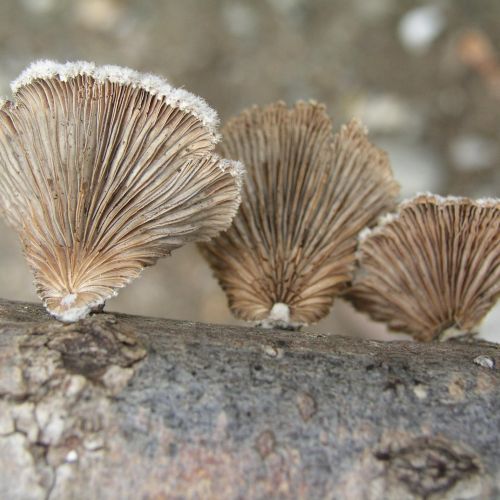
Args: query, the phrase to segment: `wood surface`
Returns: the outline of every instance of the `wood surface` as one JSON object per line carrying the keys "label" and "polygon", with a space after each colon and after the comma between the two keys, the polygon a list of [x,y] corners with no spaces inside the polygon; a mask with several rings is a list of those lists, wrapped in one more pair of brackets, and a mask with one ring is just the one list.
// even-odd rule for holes
{"label": "wood surface", "polygon": [[500,498],[500,349],[486,342],[458,343],[377,342],[339,336],[207,324],[102,313],[68,326],[49,318],[40,305],[0,300],[0,499],[63,499],[300,498],[365,499]]}

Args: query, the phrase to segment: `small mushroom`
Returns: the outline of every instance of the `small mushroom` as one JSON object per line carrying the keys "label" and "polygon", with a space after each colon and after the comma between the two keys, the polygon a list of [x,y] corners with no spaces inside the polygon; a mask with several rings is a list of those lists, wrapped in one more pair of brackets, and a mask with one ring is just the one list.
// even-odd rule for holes
{"label": "small mushroom", "polygon": [[393,179],[387,155],[367,142],[365,129],[355,120],[341,128],[341,132],[333,136],[331,122],[322,104],[299,102],[289,110],[284,103],[276,103],[263,108],[254,107],[229,121],[223,130],[222,150],[225,156],[245,162],[247,170],[240,209],[231,228],[201,248],[226,294],[232,311],[238,317],[264,326],[294,329],[319,320],[327,314],[336,296],[353,277],[357,235],[364,226],[372,224],[381,213],[393,209],[399,187]]}
{"label": "small mushroom", "polygon": [[471,333],[500,296],[500,199],[473,200],[465,198],[419,195],[413,199],[402,203],[397,213],[382,220],[379,226],[361,233],[359,253],[360,268],[355,277],[352,288],[345,294],[358,310],[367,312],[373,319],[386,322],[392,330],[409,333],[419,340],[426,341]]}
{"label": "small mushroom", "polygon": [[12,83],[14,102],[4,102],[0,110],[0,206],[8,222],[19,234],[27,260],[34,273],[36,288],[49,312],[61,321],[76,321],[101,306],[121,288],[139,275],[142,269],[189,241],[206,241],[228,227],[239,205],[242,169],[240,163],[222,159],[215,153],[217,114],[201,99],[183,90],[174,88],[161,78],[114,66],[99,66],[84,62],[61,64],[51,61],[35,62]]}

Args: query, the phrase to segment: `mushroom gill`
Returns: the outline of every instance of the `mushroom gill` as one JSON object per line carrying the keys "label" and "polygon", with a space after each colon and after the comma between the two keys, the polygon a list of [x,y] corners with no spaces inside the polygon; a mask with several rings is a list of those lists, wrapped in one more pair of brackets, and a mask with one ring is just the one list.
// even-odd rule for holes
{"label": "mushroom gill", "polygon": [[356,119],[342,127],[338,134],[333,135],[331,122],[322,104],[299,102],[290,109],[280,102],[263,108],[253,107],[229,121],[223,129],[222,153],[226,156],[244,163],[247,170],[240,209],[230,229],[211,241],[200,246],[228,298],[230,308],[237,317],[269,327],[294,328],[317,321],[327,314],[335,298],[353,277],[357,233],[366,226],[374,223],[380,214],[393,208],[399,187],[393,179],[387,156],[367,141],[364,129]]}
{"label": "mushroom gill", "polygon": [[500,199],[473,200],[465,198],[419,195],[413,199],[402,203],[397,213],[382,220],[380,225],[361,234],[359,252],[360,268],[355,277],[352,288],[345,294],[356,308],[369,314],[373,319],[386,322],[392,330],[409,333],[419,340],[426,341],[463,334],[471,333],[500,296]]}
{"label": "mushroom gill", "polygon": [[239,205],[242,169],[239,163],[222,159],[213,152],[216,140],[217,116],[203,100],[183,90],[174,88],[161,78],[114,66],[99,66],[83,62],[61,64],[51,61],[39,61],[31,65],[12,85],[15,101],[3,103],[0,110],[0,206],[7,221],[19,234],[27,260],[34,273],[36,288],[49,312],[62,321],[75,321],[101,305],[140,273],[142,269],[189,241],[206,241],[228,227]]}

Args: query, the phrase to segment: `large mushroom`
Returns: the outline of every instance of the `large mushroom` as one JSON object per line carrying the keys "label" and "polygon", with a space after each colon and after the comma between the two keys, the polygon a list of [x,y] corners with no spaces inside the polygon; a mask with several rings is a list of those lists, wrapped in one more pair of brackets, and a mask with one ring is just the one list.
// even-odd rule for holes
{"label": "large mushroom", "polygon": [[3,103],[0,110],[0,205],[8,223],[19,233],[27,260],[34,273],[36,288],[49,312],[62,321],[75,321],[97,308],[140,273],[142,269],[189,241],[206,241],[228,227],[239,205],[241,164],[222,159],[213,152],[216,139],[217,115],[203,100],[183,90],[174,88],[161,78],[114,66],[101,67],[85,62],[61,64],[51,61],[40,61],[31,65],[12,85],[15,101]]}
{"label": "large mushroom", "polygon": [[478,324],[495,303],[500,295],[500,199],[473,200],[466,198],[419,195],[403,203],[396,214],[383,219],[378,226],[361,234],[359,252],[360,268],[355,277],[352,287],[346,295],[358,310],[367,312],[373,319],[387,322],[392,330],[409,333],[419,340],[426,341],[473,333]]}
{"label": "large mushroom", "polygon": [[335,298],[351,280],[354,269],[357,234],[366,226],[374,223],[381,213],[393,209],[399,188],[393,177],[386,154],[369,143],[364,129],[356,119],[342,127],[338,134],[333,135],[331,122],[322,104],[299,102],[289,110],[282,102],[262,108],[255,107],[230,120],[224,128],[221,149],[224,156],[243,161],[247,170],[240,209],[231,228],[210,242],[200,246],[227,295],[230,308],[237,317],[269,327],[294,328],[317,321],[327,314]]}

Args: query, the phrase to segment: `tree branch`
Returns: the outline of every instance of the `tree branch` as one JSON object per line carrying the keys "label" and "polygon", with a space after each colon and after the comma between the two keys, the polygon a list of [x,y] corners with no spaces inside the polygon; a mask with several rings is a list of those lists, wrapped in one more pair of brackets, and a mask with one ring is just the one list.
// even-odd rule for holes
{"label": "tree branch", "polygon": [[499,347],[485,342],[429,344],[402,342],[385,343],[332,336],[196,323],[101,313],[73,325],[64,325],[48,318],[40,306],[0,300],[0,498],[10,498],[283,498],[497,498],[500,494],[500,406]]}

